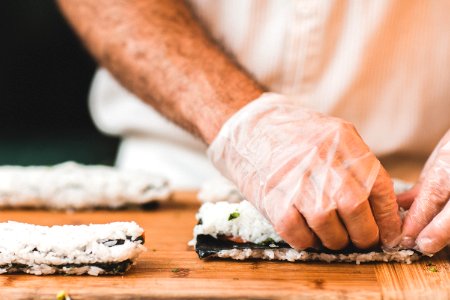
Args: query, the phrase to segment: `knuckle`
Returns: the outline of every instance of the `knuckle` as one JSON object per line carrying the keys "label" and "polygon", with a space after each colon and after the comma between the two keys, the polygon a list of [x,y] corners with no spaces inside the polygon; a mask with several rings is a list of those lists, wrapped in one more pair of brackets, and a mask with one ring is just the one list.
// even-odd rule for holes
{"label": "knuckle", "polygon": [[393,202],[383,203],[383,207],[377,207],[377,209],[372,211],[375,219],[378,223],[386,221],[390,221],[394,219],[400,218],[400,217],[398,205],[395,201]]}
{"label": "knuckle", "polygon": [[[380,201],[383,206],[387,206],[391,207],[396,205],[396,197],[392,187],[388,182],[387,184],[383,185],[377,184],[373,186],[371,191],[372,193],[376,193],[376,198],[372,196],[371,197],[371,198],[375,205],[379,203]],[[374,201],[375,199],[377,202]]]}
{"label": "knuckle", "polygon": [[428,184],[424,185],[423,189],[419,195],[418,202],[428,202],[435,205],[441,205],[445,204],[448,200],[449,193],[448,189],[442,188],[446,186],[444,180],[435,179],[431,179]]}
{"label": "knuckle", "polygon": [[334,124],[336,129],[340,131],[341,132],[356,133],[356,128],[353,123],[352,123],[348,121],[338,119]]}
{"label": "knuckle", "polygon": [[309,227],[315,231],[320,231],[321,229],[325,229],[330,223],[334,210],[330,211],[322,211],[311,213],[307,218],[307,220]]}
{"label": "knuckle", "polygon": [[342,128],[347,131],[355,133],[357,132],[355,125],[353,123],[346,121],[345,120],[342,124]]}
{"label": "knuckle", "polygon": [[345,199],[346,200],[339,201],[339,210],[341,215],[345,215],[349,216],[356,217],[364,213],[367,207],[365,201],[356,201]]}

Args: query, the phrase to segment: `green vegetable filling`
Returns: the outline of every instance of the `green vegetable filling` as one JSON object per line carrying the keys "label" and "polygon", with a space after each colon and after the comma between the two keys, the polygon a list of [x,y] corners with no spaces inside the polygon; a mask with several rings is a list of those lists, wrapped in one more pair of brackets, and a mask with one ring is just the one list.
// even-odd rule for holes
{"label": "green vegetable filling", "polygon": [[239,217],[240,215],[240,213],[236,211],[234,212],[233,212],[229,215],[228,220],[229,221],[230,221]]}
{"label": "green vegetable filling", "polygon": [[261,244],[266,245],[275,244],[275,241],[271,238],[267,238],[266,240],[261,243]]}

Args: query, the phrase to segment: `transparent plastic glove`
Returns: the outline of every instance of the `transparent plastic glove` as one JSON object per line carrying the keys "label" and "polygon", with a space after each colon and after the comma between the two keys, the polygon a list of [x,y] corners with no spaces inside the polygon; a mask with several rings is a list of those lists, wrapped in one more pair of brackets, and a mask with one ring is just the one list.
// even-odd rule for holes
{"label": "transparent plastic glove", "polygon": [[418,183],[409,191],[398,196],[398,201],[401,206],[405,208],[410,208],[404,220],[401,246],[409,248],[416,246],[416,249],[426,254],[434,254],[450,243],[450,204],[449,200],[450,194],[450,129],[441,140],[429,158],[422,172]]}
{"label": "transparent plastic glove", "polygon": [[303,108],[292,100],[282,95],[267,93],[243,108],[230,118],[222,128],[208,150],[209,157],[222,174],[236,184],[244,196],[256,206],[262,214],[266,216],[283,239],[296,249],[320,246],[320,242],[329,249],[341,249],[348,245],[350,239],[358,248],[370,248],[381,241],[384,245],[390,247],[398,244],[401,226],[396,200],[389,176],[350,123]]}

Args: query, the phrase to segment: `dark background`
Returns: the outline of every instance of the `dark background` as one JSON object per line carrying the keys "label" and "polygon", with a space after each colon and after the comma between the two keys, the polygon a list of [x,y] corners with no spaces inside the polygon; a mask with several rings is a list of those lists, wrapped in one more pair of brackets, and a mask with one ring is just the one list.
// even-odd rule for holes
{"label": "dark background", "polygon": [[90,118],[87,105],[87,96],[96,65],[63,18],[53,0],[2,0],[0,4],[0,35],[1,39],[0,76],[0,164],[18,164],[22,165],[39,164],[53,164],[68,160],[73,160],[84,163],[97,163],[112,164],[115,156],[118,140],[101,134],[94,126]]}

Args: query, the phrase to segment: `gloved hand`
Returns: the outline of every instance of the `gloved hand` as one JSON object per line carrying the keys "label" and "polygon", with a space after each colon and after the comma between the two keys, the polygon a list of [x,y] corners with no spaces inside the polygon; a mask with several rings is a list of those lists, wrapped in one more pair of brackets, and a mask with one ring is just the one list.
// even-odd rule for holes
{"label": "gloved hand", "polygon": [[382,241],[384,245],[390,247],[399,243],[401,223],[391,181],[386,172],[350,123],[303,108],[293,100],[278,94],[266,93],[237,112],[226,122],[208,149],[208,156],[223,175],[235,183],[245,197],[255,205],[264,216],[270,220],[281,237],[294,248],[301,249],[320,246],[319,239],[326,248],[337,250],[344,248],[351,240],[358,248],[368,248]]}
{"label": "gloved hand", "polygon": [[398,196],[398,201],[401,207],[410,208],[404,220],[402,236],[401,246],[409,248],[416,246],[418,250],[426,254],[434,254],[450,243],[450,205],[449,201],[450,193],[450,129],[441,140],[427,161],[417,184],[409,191]]}

